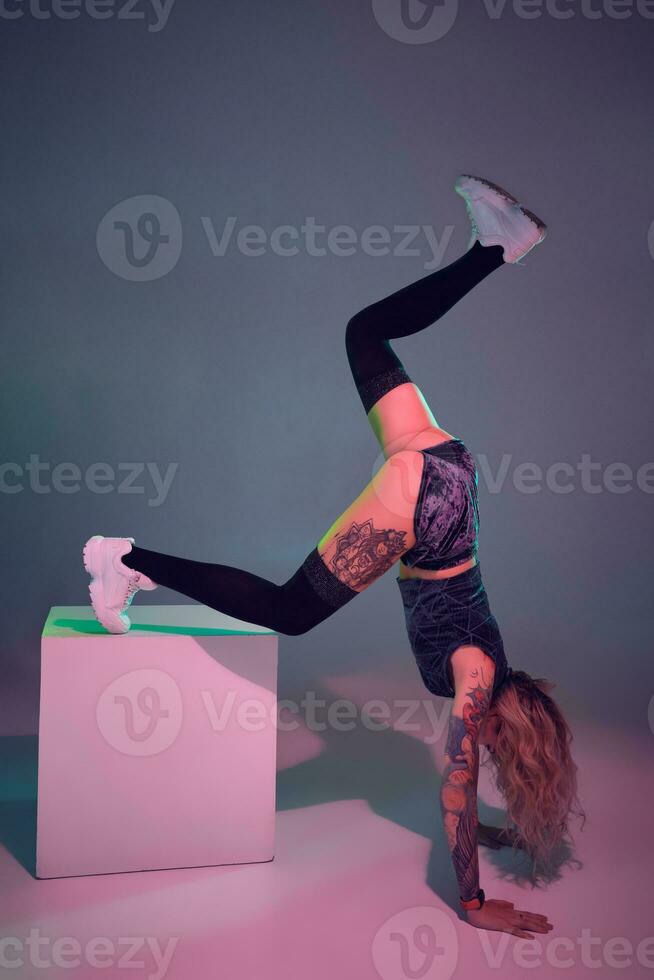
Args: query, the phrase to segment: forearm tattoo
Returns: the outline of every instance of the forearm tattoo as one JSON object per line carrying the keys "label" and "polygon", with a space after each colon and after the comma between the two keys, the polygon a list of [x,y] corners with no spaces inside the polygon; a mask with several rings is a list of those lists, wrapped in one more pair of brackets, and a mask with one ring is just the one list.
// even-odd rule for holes
{"label": "forearm tattoo", "polygon": [[476,686],[467,692],[462,717],[451,715],[449,723],[447,743],[445,748],[446,760],[440,796],[442,816],[462,899],[467,900],[474,897],[479,888],[477,789],[479,759],[477,746],[479,729],[490,704],[492,693],[492,683],[484,679],[482,668],[475,668],[471,675],[477,682]]}
{"label": "forearm tattoo", "polygon": [[353,522],[348,531],[336,537],[336,551],[327,562],[330,569],[338,578],[352,589],[361,590],[390,568],[398,556],[406,550],[406,532],[392,529],[375,529],[371,519],[361,524]]}

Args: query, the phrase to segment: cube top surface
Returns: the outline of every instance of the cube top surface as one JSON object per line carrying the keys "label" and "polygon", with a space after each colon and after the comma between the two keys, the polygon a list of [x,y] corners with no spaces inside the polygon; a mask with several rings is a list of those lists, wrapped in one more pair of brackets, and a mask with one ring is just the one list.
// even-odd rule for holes
{"label": "cube top surface", "polygon": [[[128,613],[132,624],[127,636],[151,636],[159,634],[176,635],[278,635],[275,631],[231,617],[201,604],[172,605],[159,605],[131,606]],[[112,636],[97,620],[91,607],[85,606],[54,606],[50,610],[42,632],[42,638],[67,638],[95,636]]]}

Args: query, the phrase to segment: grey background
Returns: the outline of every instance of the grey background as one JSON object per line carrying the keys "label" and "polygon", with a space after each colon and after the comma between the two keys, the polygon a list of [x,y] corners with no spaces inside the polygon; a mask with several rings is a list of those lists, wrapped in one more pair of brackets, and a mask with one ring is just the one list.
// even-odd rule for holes
{"label": "grey background", "polygon": [[[300,225],[311,215],[324,226],[430,224],[438,236],[453,227],[442,264],[454,260],[469,243],[464,205],[451,188],[460,171],[483,174],[508,188],[549,223],[549,237],[524,263],[494,274],[436,327],[393,345],[440,421],[495,471],[506,453],[512,460],[502,492],[492,493],[480,472],[481,565],[511,664],[557,681],[560,701],[573,716],[644,729],[652,690],[651,492],[585,492],[578,477],[570,494],[520,492],[510,481],[515,465],[563,462],[626,463],[635,470],[651,459],[652,256],[647,237],[654,217],[651,91],[652,22],[636,10],[627,18],[583,16],[522,18],[509,6],[495,19],[481,3],[462,5],[452,30],[434,43],[406,44],[382,30],[369,3],[246,2],[217,3],[177,0],[162,31],[149,31],[150,7],[145,20],[36,18],[33,13],[2,22],[3,261],[2,461],[24,465],[34,453],[50,465],[152,461],[179,465],[165,503],[148,507],[153,486],[141,476],[145,493],[36,493],[25,476],[20,493],[3,493],[2,734],[33,734],[38,724],[39,635],[50,605],[85,603],[88,581],[79,553],[90,534],[132,535],[142,547],[239,566],[282,583],[371,477],[380,455],[349,374],[343,343],[346,321],[355,311],[424,274],[430,255],[421,237],[419,256],[312,255],[212,255],[201,219],[210,216],[218,230],[231,214],[241,225]],[[394,571],[305,637],[280,637],[280,697],[294,697],[324,674],[413,668]],[[184,234],[179,260],[167,275],[145,283],[112,273],[97,253],[96,234],[103,215],[120,202],[142,194],[160,195],[176,206]],[[185,601],[161,589],[136,603]]]}

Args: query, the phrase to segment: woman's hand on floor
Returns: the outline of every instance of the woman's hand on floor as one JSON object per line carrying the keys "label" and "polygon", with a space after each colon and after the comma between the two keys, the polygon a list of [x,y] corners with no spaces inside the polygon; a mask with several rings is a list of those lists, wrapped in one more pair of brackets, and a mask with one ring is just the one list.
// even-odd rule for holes
{"label": "woman's hand on floor", "polygon": [[[513,846],[517,838],[515,832],[510,829],[500,828],[489,826],[478,823],[478,844],[494,849],[499,849],[503,846]],[[519,842],[516,846],[520,848]]]}
{"label": "woman's hand on floor", "polygon": [[495,931],[506,932],[521,938],[534,939],[533,933],[547,933],[554,928],[546,916],[522,910],[515,909],[514,903],[502,900],[486,899],[481,909],[469,910],[465,912],[468,922],[477,928]]}

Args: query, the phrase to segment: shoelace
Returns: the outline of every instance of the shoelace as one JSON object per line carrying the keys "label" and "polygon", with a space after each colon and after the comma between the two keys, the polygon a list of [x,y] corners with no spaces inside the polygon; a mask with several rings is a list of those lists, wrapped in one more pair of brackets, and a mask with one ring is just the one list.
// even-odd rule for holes
{"label": "shoelace", "polygon": [[477,240],[479,237],[479,230],[476,222],[474,216],[472,208],[470,203],[467,199],[465,202],[467,211],[472,227],[472,233]]}
{"label": "shoelace", "polygon": [[129,607],[136,593],[139,589],[138,583],[140,575],[139,573],[135,573],[128,581],[128,590],[123,611]]}

